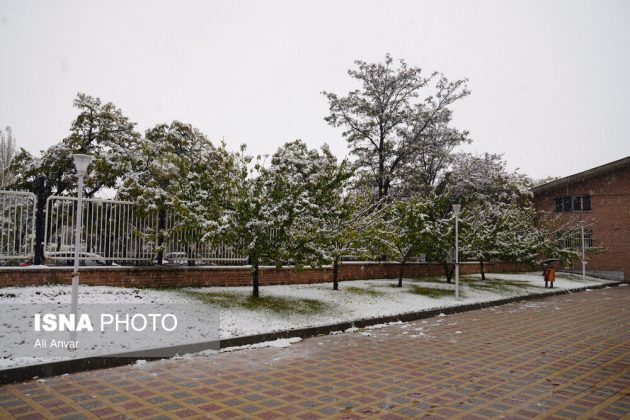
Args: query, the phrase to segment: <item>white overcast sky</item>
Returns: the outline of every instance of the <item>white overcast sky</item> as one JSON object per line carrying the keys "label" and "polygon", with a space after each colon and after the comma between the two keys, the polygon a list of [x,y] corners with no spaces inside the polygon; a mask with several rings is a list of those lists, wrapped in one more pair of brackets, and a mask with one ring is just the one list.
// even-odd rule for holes
{"label": "white overcast sky", "polygon": [[340,157],[348,153],[340,129],[330,128],[323,119],[329,108],[321,90],[343,93],[356,86],[346,73],[354,60],[382,61],[387,52],[429,72],[438,71],[453,79],[468,77],[472,94],[455,107],[454,123],[459,129],[468,129],[474,141],[466,151],[503,153],[511,169],[517,168],[534,177],[563,176],[630,155],[630,1],[384,1],[44,1],[0,0],[0,127],[11,126],[19,145],[34,153],[46,148],[65,137],[77,112],[71,104],[78,91],[115,103],[143,131],[154,125],[176,119],[194,124],[216,143],[224,139],[233,150],[245,142],[251,154],[272,153],[283,142],[300,138],[315,147],[327,142]]}

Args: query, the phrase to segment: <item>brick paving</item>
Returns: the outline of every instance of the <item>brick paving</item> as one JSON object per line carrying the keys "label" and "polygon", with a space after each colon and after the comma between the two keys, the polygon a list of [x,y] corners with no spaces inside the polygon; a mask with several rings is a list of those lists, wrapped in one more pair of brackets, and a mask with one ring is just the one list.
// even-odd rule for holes
{"label": "brick paving", "polygon": [[159,419],[176,418],[291,418],[300,419],[369,417],[391,419],[427,417],[476,419],[492,417],[521,418],[630,418],[630,287],[614,287],[595,291],[564,295],[359,332],[310,338],[285,349],[272,348],[223,353],[212,357],[154,362],[141,366],[123,367],[81,373],[0,387],[0,418],[38,419],[127,418]]}

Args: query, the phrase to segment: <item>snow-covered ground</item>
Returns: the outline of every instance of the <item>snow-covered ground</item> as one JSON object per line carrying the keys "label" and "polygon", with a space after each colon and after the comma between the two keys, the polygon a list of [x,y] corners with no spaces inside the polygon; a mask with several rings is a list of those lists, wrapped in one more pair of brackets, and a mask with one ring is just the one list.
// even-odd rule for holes
{"label": "snow-covered ground", "polygon": [[[525,273],[521,274],[487,274],[487,282],[473,281],[474,287],[467,280],[476,279],[480,276],[463,276],[460,288],[462,300],[458,301],[454,298],[455,284],[448,284],[442,279],[430,282],[425,280],[404,280],[402,288],[392,287],[398,280],[361,280],[340,283],[340,291],[334,291],[331,284],[289,285],[268,286],[261,288],[261,295],[281,297],[292,299],[313,299],[327,303],[327,309],[320,313],[284,316],[265,310],[254,311],[238,308],[222,308],[221,313],[221,337],[230,337],[330,324],[367,318],[372,318],[418,311],[444,308],[473,303],[497,300],[513,296],[543,293],[550,290],[544,288],[544,282],[540,273]],[[606,283],[604,280],[587,277],[584,283],[579,276],[560,274],[554,284],[555,290],[573,289]],[[431,297],[411,292],[415,287],[451,291],[451,296]],[[213,288],[193,289],[198,292],[226,292],[248,294],[252,292],[250,287],[225,288]],[[493,288],[497,280],[507,282]],[[364,290],[369,293],[359,293],[357,289]]]}
{"label": "snow-covered ground", "polygon": [[[365,280],[341,282],[339,291],[334,291],[330,283],[302,285],[261,286],[261,296],[274,300],[275,304],[244,308],[243,304],[251,292],[251,287],[216,287],[172,290],[132,289],[98,286],[80,286],[80,302],[94,304],[169,304],[184,305],[190,309],[192,319],[196,319],[195,328],[188,328],[178,339],[180,343],[201,342],[211,326],[203,320],[204,311],[220,313],[220,337],[225,338],[330,324],[348,321],[497,300],[509,297],[546,293],[540,272],[535,273],[501,274],[488,273],[486,282],[479,280],[479,276],[462,276],[461,288],[462,301],[454,299],[454,284],[448,284],[442,279],[404,280],[403,288],[393,287],[398,280]],[[0,305],[30,304],[70,305],[70,286],[52,285],[50,286],[0,288]],[[18,322],[9,311],[2,311],[0,334],[0,368],[42,362],[52,358],[24,357],[14,354],[21,337],[14,327]],[[603,280],[589,277],[582,281],[581,276],[559,273],[555,285],[555,290],[568,290],[609,283]],[[103,355],[129,350],[128,343],[124,349],[115,339],[98,346]]]}

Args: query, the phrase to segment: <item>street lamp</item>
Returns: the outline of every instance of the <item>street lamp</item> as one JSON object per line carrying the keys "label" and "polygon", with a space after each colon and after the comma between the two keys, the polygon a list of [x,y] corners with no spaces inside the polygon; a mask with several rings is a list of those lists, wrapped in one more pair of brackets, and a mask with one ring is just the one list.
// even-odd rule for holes
{"label": "street lamp", "polygon": [[581,222],[580,220],[581,233],[582,255],[582,280],[585,281],[586,272],[585,267],[586,269],[585,250],[585,222],[583,219]]}
{"label": "street lamp", "polygon": [[[87,169],[92,159],[91,156],[83,154],[75,154],[73,157],[78,177],[77,198],[76,228],[75,241],[75,246],[74,267],[72,281],[71,312],[74,316],[76,322],[77,318],[78,306],[79,266],[79,257],[81,241],[82,217],[82,207],[84,179],[87,173]],[[76,331],[72,330],[70,340],[72,341],[76,341]]]}
{"label": "street lamp", "polygon": [[452,209],[453,207],[453,212],[455,216],[455,294],[456,300],[460,301],[459,290],[459,261],[458,238],[458,216],[461,209],[461,204],[453,204]]}

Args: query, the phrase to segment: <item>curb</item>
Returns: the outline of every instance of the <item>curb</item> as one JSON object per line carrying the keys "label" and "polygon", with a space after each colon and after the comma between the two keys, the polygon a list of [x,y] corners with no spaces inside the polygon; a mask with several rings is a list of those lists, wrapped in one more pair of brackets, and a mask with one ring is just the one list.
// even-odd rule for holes
{"label": "curb", "polygon": [[466,312],[518,302],[532,300],[584,291],[588,289],[600,289],[608,287],[618,286],[625,282],[619,281],[599,285],[545,292],[522,296],[518,296],[492,301],[461,305],[452,307],[422,311],[411,312],[395,315],[355,320],[321,326],[294,329],[247,336],[236,337],[212,341],[154,349],[163,356],[152,357],[143,350],[141,358],[136,351],[95,357],[79,358],[17,367],[0,370],[0,385],[26,381],[36,378],[42,378],[91,370],[115,367],[132,364],[139,360],[159,360],[189,353],[194,353],[206,350],[218,350],[223,348],[247,345],[284,338],[296,337],[305,338],[321,335],[326,335],[336,331],[343,331],[353,327],[363,328],[372,325],[399,321],[406,322],[434,317],[442,313],[447,315]]}

